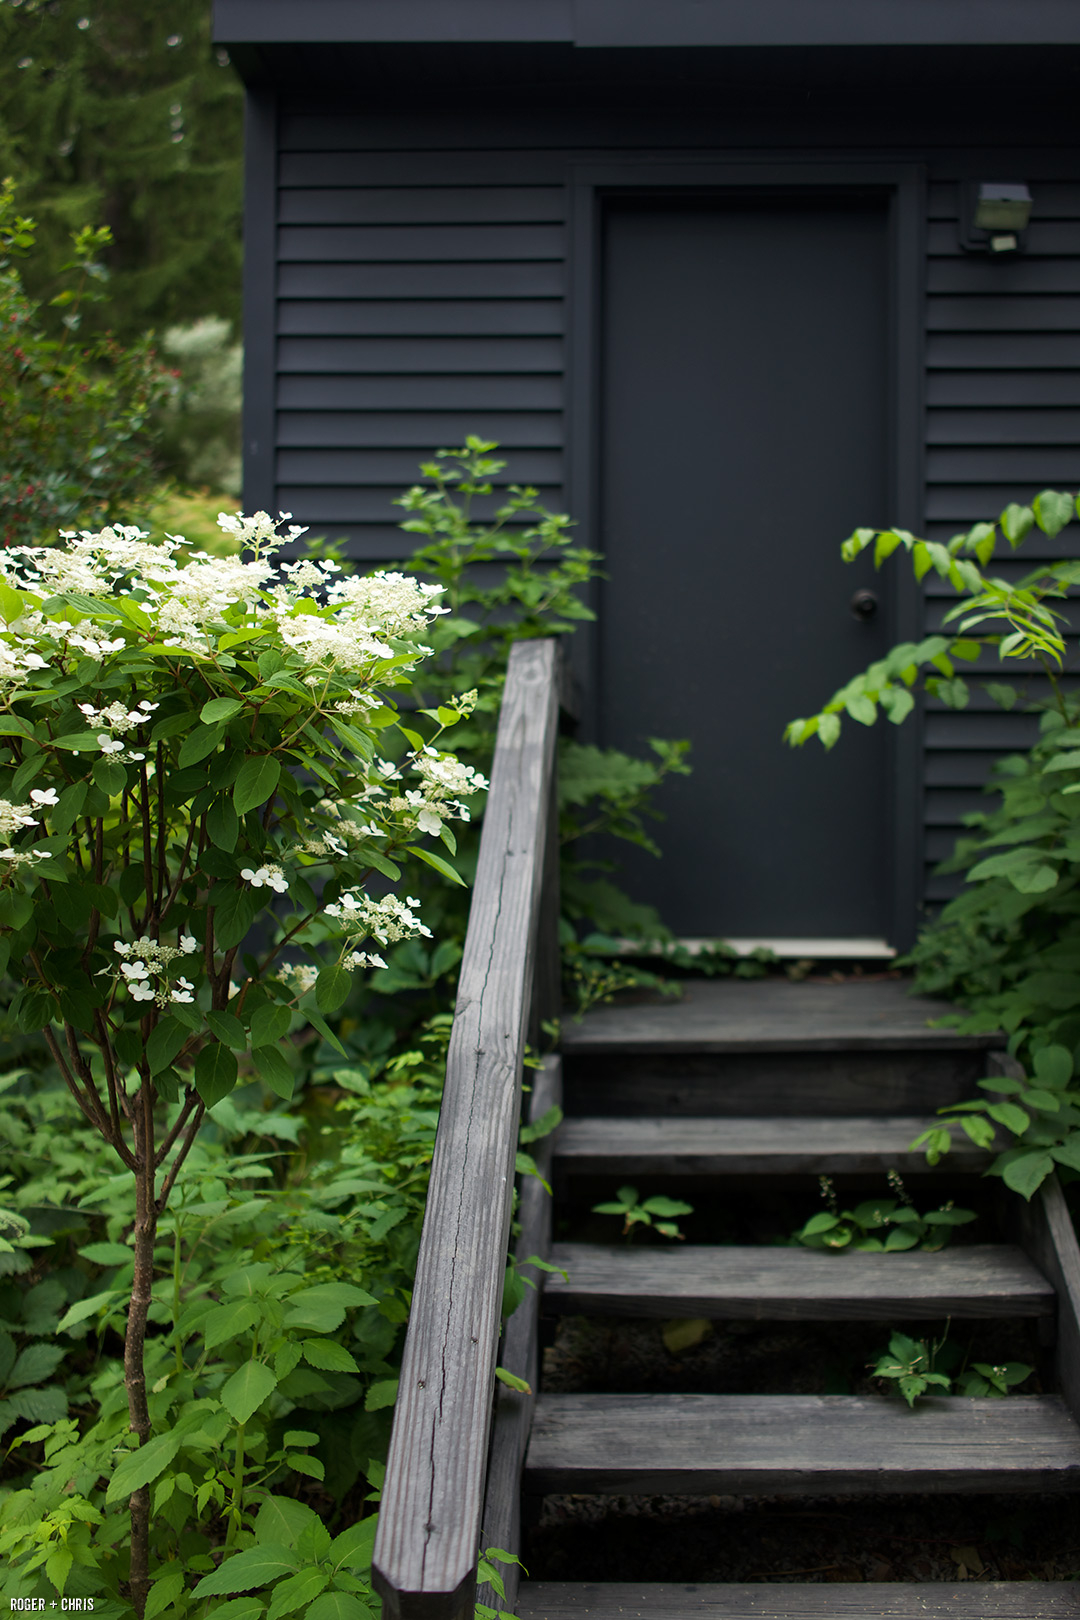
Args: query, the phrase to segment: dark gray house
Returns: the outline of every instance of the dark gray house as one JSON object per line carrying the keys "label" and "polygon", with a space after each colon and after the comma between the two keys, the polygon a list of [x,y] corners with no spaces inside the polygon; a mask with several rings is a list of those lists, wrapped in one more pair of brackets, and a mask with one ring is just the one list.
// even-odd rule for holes
{"label": "dark gray house", "polygon": [[886,645],[936,624],[949,588],[842,566],[838,543],[855,525],[893,522],[940,539],[1038,490],[1080,483],[1080,7],[1075,0],[216,0],[216,33],[248,84],[245,503],[287,510],[374,565],[402,554],[392,499],[431,451],[476,430],[504,445],[515,480],[534,482],[608,558],[596,629],[577,649],[591,735],[637,751],[650,735],[692,735],[696,773],[668,794],[665,862],[633,876],[682,934],[907,942],[923,907],[948,891],[933,876],[996,753],[1024,741],[1029,722],[978,697],[959,714],[930,706],[917,725],[848,728],[832,756],[781,749],[783,722],[810,711]]}

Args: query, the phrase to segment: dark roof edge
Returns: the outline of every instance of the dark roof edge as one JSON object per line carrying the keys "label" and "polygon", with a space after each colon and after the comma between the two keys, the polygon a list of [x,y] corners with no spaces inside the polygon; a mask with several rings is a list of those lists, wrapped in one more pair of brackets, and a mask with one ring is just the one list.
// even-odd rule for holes
{"label": "dark roof edge", "polygon": [[564,0],[214,0],[214,39],[225,45],[288,43],[562,43],[584,48],[790,46],[1080,45],[1080,4],[1075,0],[751,0]]}

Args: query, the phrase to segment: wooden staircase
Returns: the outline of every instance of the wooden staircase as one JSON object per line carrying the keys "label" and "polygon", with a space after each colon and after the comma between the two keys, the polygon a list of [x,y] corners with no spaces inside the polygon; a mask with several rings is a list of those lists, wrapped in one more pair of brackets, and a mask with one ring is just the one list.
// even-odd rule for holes
{"label": "wooden staircase", "polygon": [[[1078,1392],[1076,1313],[1080,1298],[1080,1257],[1059,1189],[1053,1185],[1027,1213],[1017,1208],[1012,1241],[960,1243],[940,1253],[841,1254],[792,1248],[554,1243],[549,1258],[568,1275],[544,1278],[543,1313],[669,1318],[889,1321],[1022,1317],[1041,1319],[1044,1340],[1057,1332],[1058,1392],[1001,1399],[923,1398],[914,1411],[889,1396],[616,1393],[548,1394],[540,1387],[532,1413],[521,1481],[526,1495],[687,1493],[758,1497],[1069,1491],[1080,1489],[1080,1429],[1067,1396]],[[682,1004],[599,1011],[563,1035],[565,1121],[549,1152],[559,1211],[581,1185],[635,1179],[677,1195],[691,1181],[696,1209],[737,1179],[779,1189],[787,1179],[820,1174],[882,1177],[891,1168],[909,1177],[916,1200],[986,1166],[965,1137],[934,1173],[909,1147],[935,1106],[971,1095],[975,1080],[1008,1061],[979,1041],[928,1029],[935,1006],[910,999],[901,983],[800,985],[773,980],[694,983]],[[720,1620],[900,1617],[1080,1616],[1080,1584],[1043,1582],[936,1584],[586,1585],[524,1580],[510,1608],[524,1620],[656,1620],[697,1616]],[[547,1199],[526,1193],[521,1255],[542,1247],[552,1215]],[[550,1065],[533,1107],[541,1113],[558,1093],[558,1067]],[[528,1373],[537,1363],[514,1326],[502,1359],[525,1350]],[[995,1200],[1007,1221],[1018,1200],[1003,1190]],[[514,1529],[493,1507],[486,1532]]]}
{"label": "wooden staircase", "polygon": [[[1008,1073],[1008,1060],[989,1043],[928,1028],[937,1007],[906,998],[901,983],[694,982],[676,1005],[602,1010],[564,1028],[562,1052],[528,1073],[532,1122],[561,1100],[567,1120],[533,1152],[555,1187],[555,1205],[536,1177],[519,1178],[517,1258],[548,1254],[568,1274],[527,1295],[501,1331],[500,1309],[512,1217],[525,1045],[559,1009],[555,740],[563,698],[555,643],[531,640],[513,647],[500,717],[372,1568],[385,1620],[473,1620],[479,1549],[521,1549],[521,1505],[550,1493],[710,1493],[743,1499],[850,1494],[872,1501],[901,1493],[1067,1492],[1080,1488],[1080,1251],[1056,1180],[1026,1206],[997,1183],[977,1181],[985,1162],[963,1138],[935,1173],[909,1145],[941,1105],[967,1097],[985,1072]],[[544,1391],[539,1378],[540,1315],[688,1317],[813,1323],[1032,1318],[1043,1335],[1047,1393],[996,1400],[930,1398],[913,1411],[888,1396]],[[748,1187],[778,1200],[791,1186],[813,1195],[815,1174],[875,1178],[892,1169],[928,1185],[965,1177],[997,1211],[983,1222],[992,1239],[941,1253],[831,1254],[746,1243],[666,1249],[551,1241],[552,1217],[627,1179],[691,1191],[694,1204]],[[869,1620],[1080,1619],[1080,1582],[640,1585],[630,1569],[616,1585],[519,1580],[510,1568],[504,1598],[482,1586],[480,1600],[528,1620]],[[495,1382],[497,1364],[528,1383],[528,1393]]]}

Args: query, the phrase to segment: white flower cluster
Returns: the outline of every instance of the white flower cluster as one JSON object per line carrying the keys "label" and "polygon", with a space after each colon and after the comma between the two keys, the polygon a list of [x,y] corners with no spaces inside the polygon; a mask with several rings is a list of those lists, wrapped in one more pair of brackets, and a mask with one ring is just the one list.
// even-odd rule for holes
{"label": "white flower cluster", "polygon": [[241,872],[241,877],[253,888],[257,889],[265,887],[270,888],[280,895],[288,891],[289,884],[280,865],[268,864],[255,869],[246,866]]}
{"label": "white flower cluster", "polygon": [[[272,629],[282,642],[305,659],[313,688],[345,676],[355,690],[343,703],[368,706],[354,686],[379,661],[395,655],[391,643],[408,640],[417,658],[430,651],[417,644],[418,634],[444,609],[437,604],[441,589],[395,572],[342,580],[338,564],[332,560],[274,564],[273,553],[305,532],[296,524],[278,534],[289,513],[275,519],[260,511],[251,518],[221,513],[218,522],[248,557],[223,558],[196,551],[183,560],[174,555],[185,542],[179,535],[150,545],[145,530],[116,526],[97,531],[62,531],[66,547],[13,548],[0,554],[0,579],[38,599],[67,592],[101,601],[105,627],[90,613],[76,625],[63,618],[44,615],[33,601],[17,621],[0,627],[0,684],[19,684],[30,670],[47,668],[73,651],[101,660],[127,644],[111,600],[137,588],[138,620],[127,619],[129,634],[135,635],[143,614],[151,621],[153,639],[192,654],[212,651],[215,635],[237,628],[225,620],[226,613],[239,608],[248,628]],[[116,727],[101,722],[111,738]]]}
{"label": "white flower cluster", "polygon": [[41,810],[58,803],[58,797],[54,788],[31,790],[30,803],[17,805],[5,800],[0,800],[0,839],[5,847],[0,847],[0,861],[4,862],[7,871],[34,864],[38,860],[48,858],[48,851],[32,848],[17,850],[11,846],[10,840],[25,828],[40,825],[39,819],[32,814],[32,810]]}
{"label": "white flower cluster", "polygon": [[97,741],[103,755],[122,763],[140,763],[146,758],[144,752],[126,749],[123,742],[116,740],[114,733],[118,732],[122,735],[135,728],[148,722],[159,705],[143,699],[135,710],[128,710],[122,702],[114,702],[103,709],[98,709],[86,702],[78,705],[90,726],[101,725],[109,728],[97,733]]}
{"label": "white flower cluster", "polygon": [[473,767],[464,765],[453,753],[442,753],[429,745],[418,757],[413,767],[421,777],[423,786],[386,799],[383,783],[401,780],[401,772],[389,761],[377,761],[375,765],[376,780],[368,785],[361,797],[366,800],[385,799],[386,811],[422,833],[438,836],[447,820],[455,818],[470,821],[470,811],[463,799],[487,788],[487,779]]}
{"label": "white flower cluster", "polygon": [[31,647],[22,642],[12,643],[0,638],[0,683],[14,685],[21,683],[27,673],[49,667],[47,660]]}
{"label": "white flower cluster", "polygon": [[383,958],[374,953],[354,951],[347,954],[343,959],[343,966],[351,970],[367,967],[385,969],[387,965]]}
{"label": "white flower cluster", "polygon": [[333,710],[344,715],[359,713],[372,710],[381,706],[380,699],[373,694],[357,693],[354,698],[335,701],[332,706]]}
{"label": "white flower cluster", "polygon": [[290,963],[282,966],[276,975],[277,979],[291,989],[298,998],[308,993],[314,986],[318,977],[318,968],[312,964],[302,963]]}
{"label": "white flower cluster", "polygon": [[438,835],[446,818],[454,817],[466,821],[470,821],[470,812],[463,799],[488,788],[487,779],[473,767],[465,765],[452,753],[443,754],[429,746],[417,759],[414,768],[420,775],[423,785],[421,790],[405,790],[405,801],[416,813],[416,825],[420,831]]}
{"label": "white flower cluster", "polygon": [[354,820],[349,811],[360,811],[360,805],[368,795],[364,794],[356,801],[349,801],[339,804],[329,799],[321,799],[316,807],[320,814],[334,823],[333,830],[322,829],[306,838],[296,846],[298,852],[318,858],[332,856],[344,859],[350,852],[349,847],[369,838],[382,838],[387,835],[372,819]]}
{"label": "white flower cluster", "polygon": [[181,935],[179,948],[162,944],[145,935],[128,944],[120,940],[114,941],[114,950],[122,959],[120,966],[121,981],[135,1002],[155,1002],[163,1008],[172,1003],[191,1003],[194,998],[194,982],[180,976],[174,984],[150,982],[159,978],[170,962],[196,953],[200,947],[194,936]]}
{"label": "white flower cluster", "polygon": [[[5,800],[0,800],[0,839],[8,841],[22,828],[39,825],[38,820],[31,813],[31,804],[15,805]],[[47,802],[55,802],[55,798]]]}
{"label": "white flower cluster", "polygon": [[419,901],[411,896],[404,902],[392,893],[377,901],[358,890],[348,890],[342,894],[339,902],[323,907],[323,914],[339,922],[343,932],[354,942],[370,935],[384,946],[420,936],[431,938],[431,931],[419,919],[411,908],[419,906]]}
{"label": "white flower cluster", "polygon": [[123,735],[140,725],[145,724],[159,705],[143,699],[136,709],[130,710],[121,702],[113,702],[101,710],[88,703],[81,703],[77,706],[86,717],[89,726],[102,726],[111,733]]}
{"label": "white flower cluster", "polygon": [[250,517],[245,517],[243,513],[229,514],[222,512],[218,514],[218,525],[224,533],[233,535],[241,549],[252,551],[257,558],[271,554],[285,544],[291,543],[300,538],[306,531],[305,527],[292,524],[285,535],[279,535],[277,531],[279,523],[289,520],[292,514],[281,512],[277,520],[272,519],[266,511],[259,511]]}
{"label": "white flower cluster", "polygon": [[48,852],[34,848],[18,850],[12,847],[0,848],[0,859],[6,863],[7,870],[12,871],[19,867],[31,865],[39,860],[48,858]]}
{"label": "white flower cluster", "polygon": [[347,576],[335,582],[327,593],[329,601],[346,607],[350,620],[378,624],[384,636],[395,638],[409,637],[422,630],[433,617],[451,612],[449,608],[440,606],[437,601],[444,587],[422,582],[410,576],[380,571],[370,576]]}

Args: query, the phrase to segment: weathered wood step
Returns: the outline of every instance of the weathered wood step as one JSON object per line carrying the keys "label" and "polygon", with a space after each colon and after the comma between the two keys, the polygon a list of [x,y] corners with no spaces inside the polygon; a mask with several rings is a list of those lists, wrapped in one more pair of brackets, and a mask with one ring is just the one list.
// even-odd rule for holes
{"label": "weathered wood step", "polygon": [[716,1246],[640,1247],[557,1243],[549,1258],[568,1273],[568,1282],[555,1273],[544,1277],[543,1309],[550,1314],[617,1314],[636,1316],[790,1320],[980,1317],[1053,1315],[1055,1305],[1054,1289],[1019,1248],[1006,1245],[959,1246],[934,1253],[832,1253],[801,1248]]}
{"label": "weathered wood step", "polygon": [[524,1489],[533,1493],[714,1493],[740,1495],[953,1492],[1018,1492],[1080,1489],[1080,1428],[1057,1396],[1012,1396],[1002,1399],[925,1397],[914,1410],[892,1397],[810,1396],[730,1396],[695,1394],[539,1395],[525,1465]]}
{"label": "weathered wood step", "polygon": [[901,980],[867,983],[811,984],[769,978],[758,980],[689,980],[680,999],[658,1004],[596,1008],[578,1022],[566,1021],[562,1033],[563,1052],[577,1056],[589,1053],[678,1053],[787,1052],[797,1050],[972,1050],[1003,1045],[1003,1040],[985,1035],[959,1035],[947,1028],[935,1027],[935,1020],[956,1012],[955,1005],[908,993],[910,986]]}
{"label": "weathered wood step", "polygon": [[690,1584],[522,1582],[515,1605],[520,1620],[1076,1620],[1080,1615],[1080,1582],[1032,1582],[906,1583]]}
{"label": "weathered wood step", "polygon": [[567,1113],[582,1115],[658,1114],[731,1115],[908,1113],[934,1109],[967,1096],[986,1071],[987,1051],[1003,1044],[998,1036],[959,1036],[930,1022],[956,1010],[948,1004],[909,996],[907,983],[792,984],[785,980],[688,982],[682,1000],[661,1005],[601,1008],[562,1026]]}
{"label": "weathered wood step", "polygon": [[[941,1123],[932,1117],[862,1117],[694,1118],[567,1118],[559,1129],[554,1151],[556,1170],[563,1173],[619,1175],[810,1174],[875,1173],[895,1169],[909,1175],[929,1170],[923,1150],[911,1151],[911,1143],[931,1124]],[[981,1173],[990,1161],[987,1154],[975,1148],[963,1132],[955,1130],[953,1150],[938,1164],[937,1171]]]}
{"label": "weathered wood step", "polygon": [[819,1052],[810,1050],[783,1054],[737,1053],[721,1057],[690,1051],[680,1056],[600,1054],[583,1059],[565,1058],[565,1105],[568,1115],[615,1117],[644,1115],[730,1117],[906,1115],[934,1113],[940,1107],[970,1098],[979,1079],[987,1076],[992,1055],[980,1051],[915,1053],[883,1051]]}

